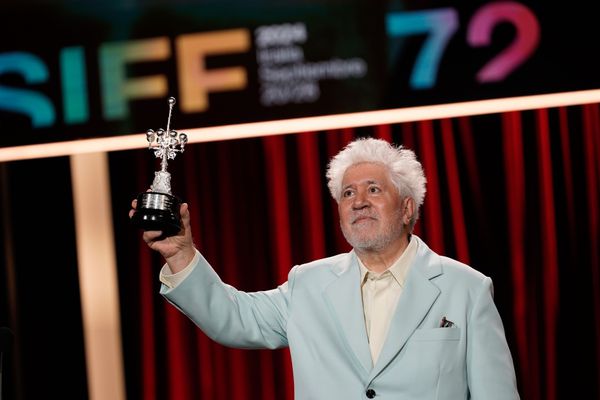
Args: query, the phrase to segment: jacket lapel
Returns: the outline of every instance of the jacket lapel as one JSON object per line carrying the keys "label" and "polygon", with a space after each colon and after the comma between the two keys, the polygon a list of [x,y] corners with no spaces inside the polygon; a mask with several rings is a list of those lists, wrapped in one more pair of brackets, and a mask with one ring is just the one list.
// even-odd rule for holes
{"label": "jacket lapel", "polygon": [[325,288],[323,295],[326,301],[330,306],[330,310],[340,330],[341,336],[345,338],[352,354],[365,375],[372,369],[372,363],[365,326],[360,285],[360,271],[354,254],[352,251],[347,258],[335,267],[334,272],[338,274],[338,278]]}
{"label": "jacket lapel", "polygon": [[400,352],[411,335],[425,317],[441,292],[430,280],[430,279],[442,273],[437,257],[420,239],[413,235],[413,239],[418,240],[418,247],[416,255],[406,280],[404,288],[391,321],[387,337],[377,362],[370,374],[369,380],[374,379],[394,358]]}

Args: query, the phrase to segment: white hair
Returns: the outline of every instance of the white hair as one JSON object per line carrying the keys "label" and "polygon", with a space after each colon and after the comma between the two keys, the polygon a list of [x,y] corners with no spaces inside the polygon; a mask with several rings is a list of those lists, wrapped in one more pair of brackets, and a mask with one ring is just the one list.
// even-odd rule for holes
{"label": "white hair", "polygon": [[411,229],[418,218],[419,209],[423,202],[426,190],[426,180],[421,163],[417,160],[414,152],[402,146],[395,146],[381,139],[367,138],[360,138],[348,144],[345,148],[332,158],[327,168],[326,176],[328,180],[328,187],[333,198],[339,203],[342,193],[342,180],[347,169],[355,164],[364,163],[374,163],[381,164],[387,167],[392,181],[402,197],[410,197],[415,201],[416,209],[411,221]]}

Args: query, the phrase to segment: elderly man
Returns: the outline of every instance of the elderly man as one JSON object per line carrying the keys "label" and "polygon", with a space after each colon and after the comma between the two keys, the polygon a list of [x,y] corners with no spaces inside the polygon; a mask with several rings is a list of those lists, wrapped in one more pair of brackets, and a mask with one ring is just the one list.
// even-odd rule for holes
{"label": "elderly man", "polygon": [[292,267],[286,283],[270,291],[245,293],[223,283],[209,264],[194,247],[190,231],[190,215],[186,204],[181,207],[183,229],[178,235],[163,240],[159,232],[145,232],[143,236],[151,248],[160,252],[167,262],[161,271],[162,294],[196,323],[209,337],[224,345],[243,348],[278,348],[289,346],[292,357],[296,399],[361,399],[378,397],[392,399],[518,399],[513,363],[499,315],[493,301],[491,280],[468,266],[435,253],[419,238],[411,233],[425,194],[425,179],[422,168],[412,151],[375,139],[360,139],[351,143],[331,160],[327,173],[329,189],[338,203],[341,229],[354,251]]}

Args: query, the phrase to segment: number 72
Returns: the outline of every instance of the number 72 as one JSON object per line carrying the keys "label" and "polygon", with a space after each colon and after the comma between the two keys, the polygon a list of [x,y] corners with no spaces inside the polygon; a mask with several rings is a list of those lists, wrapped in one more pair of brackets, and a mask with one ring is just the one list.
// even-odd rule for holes
{"label": "number 72", "polygon": [[[509,1],[503,1],[483,5],[470,20],[467,35],[467,42],[473,47],[489,46],[493,29],[498,23],[507,22],[513,24],[516,30],[515,40],[499,54],[487,63],[477,74],[477,79],[480,83],[499,81],[507,76],[533,53],[539,41],[540,31],[539,24],[533,12],[520,3]],[[389,36],[394,37],[424,34],[429,34],[416,58],[410,79],[410,86],[414,89],[427,89],[435,86],[437,73],[442,56],[449,41],[459,27],[458,14],[454,8],[442,8],[429,10],[406,12],[393,12],[386,15],[386,29]]]}

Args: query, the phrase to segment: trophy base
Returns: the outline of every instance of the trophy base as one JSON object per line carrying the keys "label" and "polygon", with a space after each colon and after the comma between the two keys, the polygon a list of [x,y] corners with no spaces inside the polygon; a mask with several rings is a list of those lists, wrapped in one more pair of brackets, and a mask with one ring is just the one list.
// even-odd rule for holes
{"label": "trophy base", "polygon": [[162,231],[164,236],[173,236],[181,230],[181,225],[180,210],[181,200],[174,196],[169,194],[157,192],[146,192],[138,195],[137,200],[137,207],[132,219],[134,225],[146,231],[157,230]]}

